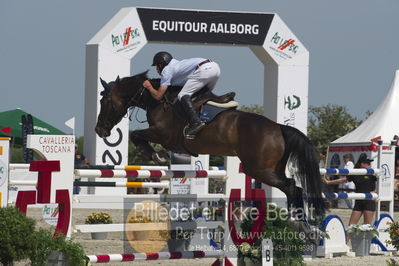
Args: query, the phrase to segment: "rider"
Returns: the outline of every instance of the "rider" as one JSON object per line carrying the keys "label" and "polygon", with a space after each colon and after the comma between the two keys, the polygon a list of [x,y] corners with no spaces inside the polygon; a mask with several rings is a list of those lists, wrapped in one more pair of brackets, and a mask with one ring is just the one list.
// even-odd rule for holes
{"label": "rider", "polygon": [[144,81],[143,85],[151,94],[156,100],[161,100],[169,86],[181,86],[183,87],[178,96],[179,99],[189,119],[189,125],[186,134],[192,136],[193,136],[203,128],[205,124],[199,117],[193,106],[191,98],[194,93],[200,90],[205,86],[211,91],[214,89],[215,85],[219,78],[220,74],[220,69],[218,64],[212,60],[201,58],[194,58],[179,60],[174,59],[170,53],[163,51],[154,55],[152,66],[156,66],[158,74],[161,76],[160,86],[158,90],[154,89],[152,85],[148,80]]}

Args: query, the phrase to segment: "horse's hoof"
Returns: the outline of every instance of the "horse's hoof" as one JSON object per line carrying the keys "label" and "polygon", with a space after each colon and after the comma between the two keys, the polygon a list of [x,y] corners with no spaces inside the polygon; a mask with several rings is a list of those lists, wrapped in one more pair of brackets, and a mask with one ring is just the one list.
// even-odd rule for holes
{"label": "horse's hoof", "polygon": [[152,155],[152,160],[157,163],[159,164],[163,164],[167,162],[168,161],[167,158],[166,158],[162,156],[156,152],[155,151]]}
{"label": "horse's hoof", "polygon": [[196,136],[194,135],[185,135],[185,137],[184,135],[185,139],[190,140],[194,140]]}
{"label": "horse's hoof", "polygon": [[291,217],[291,218],[288,219],[288,223],[294,231],[298,232],[300,234],[300,238],[309,242],[315,245],[318,245],[321,236],[320,235],[320,230],[314,227],[311,227],[307,222],[299,221],[298,221]]}

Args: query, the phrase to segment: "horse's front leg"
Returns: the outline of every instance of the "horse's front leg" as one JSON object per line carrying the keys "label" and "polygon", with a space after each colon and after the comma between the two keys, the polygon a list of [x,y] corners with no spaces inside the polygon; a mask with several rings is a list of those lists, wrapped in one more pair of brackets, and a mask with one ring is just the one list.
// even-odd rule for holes
{"label": "horse's front leg", "polygon": [[155,129],[151,127],[150,128],[141,130],[137,130],[133,131],[130,135],[130,139],[139,150],[143,152],[144,157],[148,160],[152,160],[157,163],[162,164],[162,163],[166,163],[168,159],[167,155],[157,153],[149,143],[149,142],[161,144],[162,146],[162,141],[158,134],[157,133],[156,129]]}

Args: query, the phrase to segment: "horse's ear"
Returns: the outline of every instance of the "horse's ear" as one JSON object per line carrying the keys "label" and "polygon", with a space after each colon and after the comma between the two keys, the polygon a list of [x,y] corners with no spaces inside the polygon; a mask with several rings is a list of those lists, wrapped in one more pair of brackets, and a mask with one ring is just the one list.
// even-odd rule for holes
{"label": "horse's ear", "polygon": [[100,79],[101,83],[103,87],[106,91],[110,91],[111,89],[110,85],[105,81],[101,78]]}
{"label": "horse's ear", "polygon": [[121,82],[120,81],[120,79],[119,75],[118,75],[115,81],[117,83]]}

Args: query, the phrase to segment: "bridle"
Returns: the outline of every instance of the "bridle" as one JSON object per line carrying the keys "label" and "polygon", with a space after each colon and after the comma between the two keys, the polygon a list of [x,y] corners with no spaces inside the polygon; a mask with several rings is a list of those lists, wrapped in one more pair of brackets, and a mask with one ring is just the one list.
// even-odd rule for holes
{"label": "bridle", "polygon": [[[141,86],[140,88],[133,97],[132,96],[128,103],[127,113],[131,110],[129,117],[129,120],[132,121],[131,117],[136,107],[139,107],[147,111],[147,106],[143,105],[141,100],[144,94],[145,90],[146,90],[144,86]],[[147,121],[147,120],[140,121],[138,118],[137,113],[138,115],[138,110],[135,117],[137,122],[142,123],[148,122]]]}
{"label": "bridle", "polygon": [[141,99],[143,97],[145,90],[144,86],[141,86],[137,91],[135,95],[133,97],[132,96],[128,102],[128,109],[132,107],[135,108],[136,106],[142,108],[146,110],[146,106],[143,105]]}
{"label": "bridle", "polygon": [[[145,90],[145,89],[142,85],[137,91],[130,99],[127,103],[126,113],[123,115],[121,117],[115,124],[115,125],[119,123],[124,117],[129,117],[129,120],[132,121],[131,117],[136,106],[145,109],[146,111],[146,106],[142,104],[141,100],[144,94]],[[104,91],[100,94],[104,97],[110,98],[109,99],[113,113],[118,113],[118,110],[115,106],[112,96],[112,89],[107,91]],[[137,117],[137,112],[136,115],[136,120],[141,123],[143,123],[147,121],[140,121]],[[130,110],[131,110],[130,115],[128,115],[129,111]]]}

